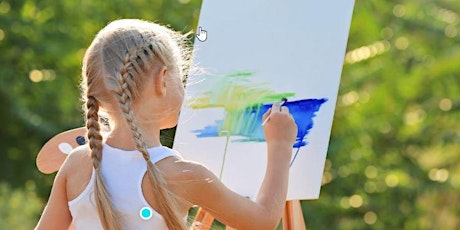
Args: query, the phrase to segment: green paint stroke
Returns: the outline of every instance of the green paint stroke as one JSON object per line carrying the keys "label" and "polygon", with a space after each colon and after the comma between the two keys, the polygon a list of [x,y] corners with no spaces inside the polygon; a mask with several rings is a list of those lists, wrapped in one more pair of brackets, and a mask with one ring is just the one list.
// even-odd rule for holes
{"label": "green paint stroke", "polygon": [[257,117],[261,105],[268,103],[272,103],[276,101],[281,101],[281,99],[291,97],[296,94],[292,92],[278,93],[271,89],[269,83],[257,83],[250,81],[254,73],[248,72],[238,72],[232,74],[221,76],[214,76],[207,79],[213,83],[209,90],[202,95],[187,102],[188,107],[195,109],[218,108],[223,108],[226,112],[226,116],[219,130],[220,131],[226,131],[230,132],[230,135],[240,135],[251,129],[255,122],[243,119],[248,108],[254,108],[254,117]]}

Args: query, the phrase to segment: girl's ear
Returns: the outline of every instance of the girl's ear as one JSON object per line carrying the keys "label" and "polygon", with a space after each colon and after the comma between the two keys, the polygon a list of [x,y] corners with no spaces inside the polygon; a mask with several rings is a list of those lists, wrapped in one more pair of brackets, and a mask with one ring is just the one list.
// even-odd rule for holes
{"label": "girl's ear", "polygon": [[163,66],[158,73],[154,78],[155,89],[155,93],[160,96],[165,96],[166,94],[166,78],[168,71],[166,66]]}

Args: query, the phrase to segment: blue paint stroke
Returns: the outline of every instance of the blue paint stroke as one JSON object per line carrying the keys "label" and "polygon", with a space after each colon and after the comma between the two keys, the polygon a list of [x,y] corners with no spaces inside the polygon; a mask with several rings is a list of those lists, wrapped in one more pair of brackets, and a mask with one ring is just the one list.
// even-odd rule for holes
{"label": "blue paint stroke", "polygon": [[[225,130],[229,132],[231,136],[240,136],[244,138],[235,141],[242,142],[261,142],[265,141],[262,126],[262,116],[268,109],[272,107],[272,104],[262,104],[248,107],[241,111],[229,111],[225,120],[219,120],[215,122],[215,124],[206,126],[202,129],[193,131],[198,138],[209,137],[214,137],[221,136],[221,131]],[[287,102],[283,105],[288,107],[290,112],[293,116],[298,128],[297,138],[293,148],[298,148],[307,145],[306,137],[313,127],[314,123],[313,119],[320,108],[328,99],[324,98],[320,99],[307,99]]]}
{"label": "blue paint stroke", "polygon": [[196,133],[197,138],[208,137],[215,137],[219,136],[220,128],[222,125],[224,121],[225,120],[217,120],[216,122],[215,120],[215,125],[209,125],[200,130],[194,130],[191,132]]}

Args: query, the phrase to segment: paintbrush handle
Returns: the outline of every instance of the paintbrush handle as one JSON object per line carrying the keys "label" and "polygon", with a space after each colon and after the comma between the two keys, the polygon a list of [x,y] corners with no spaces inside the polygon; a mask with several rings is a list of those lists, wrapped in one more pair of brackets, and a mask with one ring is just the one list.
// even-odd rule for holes
{"label": "paintbrush handle", "polygon": [[270,118],[271,114],[263,121],[263,122],[261,126],[265,126],[266,125]]}

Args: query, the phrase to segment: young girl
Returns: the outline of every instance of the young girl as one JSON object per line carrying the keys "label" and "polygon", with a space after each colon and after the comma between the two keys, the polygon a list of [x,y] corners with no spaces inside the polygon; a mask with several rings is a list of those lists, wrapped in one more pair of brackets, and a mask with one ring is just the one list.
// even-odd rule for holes
{"label": "young girl", "polygon": [[[36,229],[68,229],[72,221],[75,229],[106,229],[110,230],[127,229],[186,229],[186,215],[192,205],[198,205],[222,222],[237,229],[274,229],[279,221],[284,207],[287,191],[289,165],[293,145],[296,139],[297,127],[287,108],[275,103],[262,119],[270,119],[264,128],[268,151],[267,171],[256,200],[252,201],[229,190],[205,166],[182,159],[177,152],[160,145],[160,130],[176,126],[184,95],[183,71],[187,66],[187,50],[181,47],[182,36],[160,25],[140,20],[118,20],[111,23],[99,32],[86,52],[83,62],[82,80],[82,93],[86,108],[86,121],[88,144],[74,150],[68,157],[56,176],[49,200]],[[102,137],[100,130],[100,111],[107,114],[110,126],[110,132]]]}

